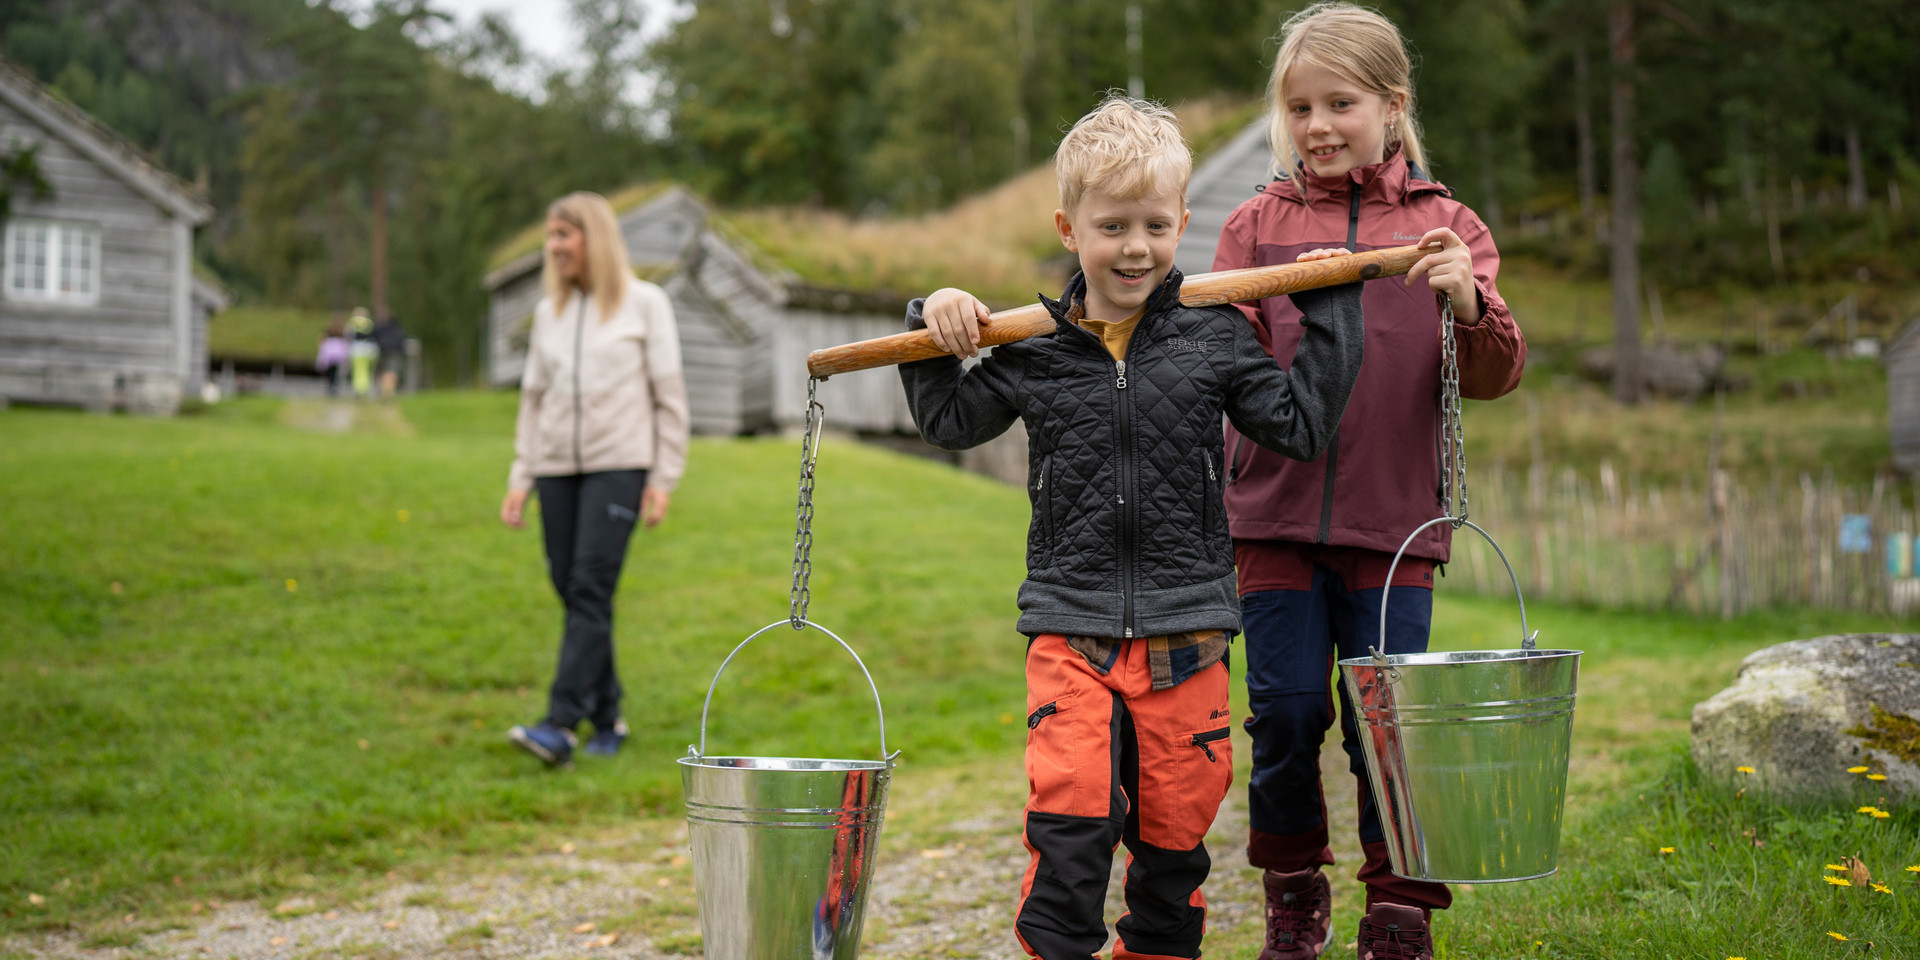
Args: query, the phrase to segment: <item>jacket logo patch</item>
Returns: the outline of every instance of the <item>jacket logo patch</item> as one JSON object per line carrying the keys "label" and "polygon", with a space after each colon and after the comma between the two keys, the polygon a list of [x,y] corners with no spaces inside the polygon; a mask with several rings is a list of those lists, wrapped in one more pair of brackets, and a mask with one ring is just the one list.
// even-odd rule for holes
{"label": "jacket logo patch", "polygon": [[1408,242],[1412,242],[1420,240],[1424,234],[1408,234],[1402,233],[1396,230],[1393,233],[1392,237],[1394,241]]}
{"label": "jacket logo patch", "polygon": [[1216,345],[1211,341],[1197,341],[1178,338],[1171,338],[1164,342],[1167,349],[1174,352],[1186,350],[1202,353],[1210,352]]}

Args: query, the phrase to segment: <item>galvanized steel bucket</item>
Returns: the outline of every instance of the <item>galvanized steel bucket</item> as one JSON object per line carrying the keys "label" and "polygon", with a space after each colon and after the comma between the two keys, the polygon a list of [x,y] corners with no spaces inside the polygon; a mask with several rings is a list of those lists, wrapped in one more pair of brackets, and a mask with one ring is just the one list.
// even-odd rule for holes
{"label": "galvanized steel bucket", "polygon": [[[1528,634],[1518,579],[1498,544],[1477,524],[1443,517],[1420,526],[1401,548],[1402,554],[1417,534],[1443,521],[1473,528],[1492,544],[1511,577],[1520,607],[1522,644],[1520,649],[1403,654],[1375,650],[1372,656],[1339,660],[1339,666],[1355,709],[1370,782],[1385,832],[1393,873],[1409,879],[1454,883],[1484,883],[1535,879],[1556,873],[1580,651],[1535,649],[1536,634]],[[1381,643],[1386,648],[1386,602],[1388,590],[1382,594]]]}
{"label": "galvanized steel bucket", "polygon": [[880,760],[815,759],[706,755],[707,714],[721,674],[740,651],[764,632],[796,622],[783,619],[754,633],[735,648],[717,671],[703,707],[700,744],[680,760],[704,950],[708,960],[852,960],[856,958],[894,754],[886,753],[883,708],[869,672],[848,644],[832,632],[807,620],[796,621],[832,637],[857,662],[873,693],[880,730]]}

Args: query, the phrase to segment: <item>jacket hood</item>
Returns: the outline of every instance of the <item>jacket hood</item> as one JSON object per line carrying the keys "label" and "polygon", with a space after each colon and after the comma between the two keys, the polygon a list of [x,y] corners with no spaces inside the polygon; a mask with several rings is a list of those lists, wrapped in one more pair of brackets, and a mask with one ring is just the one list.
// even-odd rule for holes
{"label": "jacket hood", "polygon": [[1315,196],[1344,196],[1351,187],[1391,203],[1398,203],[1410,197],[1431,193],[1451,197],[1453,193],[1441,183],[1427,179],[1424,172],[1405,158],[1401,144],[1395,142],[1381,162],[1360,166],[1338,177],[1323,177],[1307,171],[1300,163],[1288,178],[1277,178],[1265,187],[1264,193],[1306,204]]}

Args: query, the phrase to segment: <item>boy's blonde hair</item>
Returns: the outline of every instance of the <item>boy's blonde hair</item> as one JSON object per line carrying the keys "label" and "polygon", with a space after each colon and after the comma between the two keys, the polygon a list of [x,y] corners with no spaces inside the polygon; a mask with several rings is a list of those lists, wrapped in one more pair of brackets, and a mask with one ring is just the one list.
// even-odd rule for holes
{"label": "boy's blonde hair", "polygon": [[1331,71],[1366,91],[1390,99],[1397,93],[1406,98],[1400,118],[1388,129],[1387,144],[1400,143],[1406,159],[1424,170],[1431,170],[1421,143],[1411,76],[1412,65],[1403,37],[1392,21],[1375,11],[1345,2],[1322,2],[1311,5],[1288,19],[1282,27],[1278,52],[1268,86],[1269,144],[1276,161],[1275,175],[1290,177],[1302,161],[1286,129],[1284,77],[1294,65],[1306,63]]}
{"label": "boy's blonde hair", "polygon": [[[585,261],[593,294],[598,301],[600,321],[605,322],[621,306],[631,273],[629,256],[617,218],[609,202],[597,193],[582,191],[569,194],[553,202],[547,212],[548,217],[562,220],[582,232],[585,238]],[[561,276],[553,264],[551,255],[543,253],[543,287],[557,314],[567,306],[574,289],[573,284]]]}
{"label": "boy's blonde hair", "polygon": [[1163,105],[1112,93],[1073,126],[1055,152],[1061,210],[1071,214],[1086,191],[1096,186],[1119,198],[1131,200],[1165,195],[1170,188],[1183,204],[1192,169],[1192,155],[1173,113]]}

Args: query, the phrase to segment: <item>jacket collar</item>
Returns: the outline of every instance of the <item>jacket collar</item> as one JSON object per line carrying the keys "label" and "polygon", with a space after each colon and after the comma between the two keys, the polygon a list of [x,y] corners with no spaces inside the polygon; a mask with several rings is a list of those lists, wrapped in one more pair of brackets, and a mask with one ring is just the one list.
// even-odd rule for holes
{"label": "jacket collar", "polygon": [[1299,163],[1290,176],[1276,179],[1266,187],[1265,192],[1304,204],[1323,197],[1344,197],[1350,189],[1360,189],[1363,196],[1397,204],[1413,196],[1431,193],[1451,196],[1451,191],[1442,184],[1428,179],[1423,171],[1405,158],[1401,144],[1397,142],[1390,147],[1383,161],[1356,168],[1339,177],[1322,177],[1308,171]]}
{"label": "jacket collar", "polygon": [[[1056,329],[1071,329],[1088,333],[1070,318],[1070,312],[1074,306],[1084,300],[1086,285],[1084,273],[1077,272],[1069,281],[1060,299],[1056,300],[1040,294],[1039,299],[1056,321]],[[1177,266],[1170,268],[1168,276],[1149,298],[1145,306],[1141,321],[1143,325],[1153,316],[1170,303],[1177,303],[1184,277]]]}

